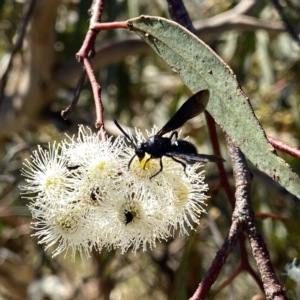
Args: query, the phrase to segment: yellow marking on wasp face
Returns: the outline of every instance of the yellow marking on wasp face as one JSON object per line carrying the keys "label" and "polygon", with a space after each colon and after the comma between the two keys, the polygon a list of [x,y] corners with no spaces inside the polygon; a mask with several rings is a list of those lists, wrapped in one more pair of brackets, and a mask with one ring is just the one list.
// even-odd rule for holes
{"label": "yellow marking on wasp face", "polygon": [[147,161],[148,158],[146,158],[142,159],[139,163],[139,167],[145,169],[150,169],[151,164],[151,160],[149,160]]}

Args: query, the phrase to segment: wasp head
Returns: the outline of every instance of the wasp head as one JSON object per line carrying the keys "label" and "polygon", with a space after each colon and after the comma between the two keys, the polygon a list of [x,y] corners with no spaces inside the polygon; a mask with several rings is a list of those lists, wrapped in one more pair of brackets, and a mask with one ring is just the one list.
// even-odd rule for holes
{"label": "wasp head", "polygon": [[138,143],[135,148],[135,152],[139,159],[139,161],[143,161],[142,160],[145,156],[145,143]]}

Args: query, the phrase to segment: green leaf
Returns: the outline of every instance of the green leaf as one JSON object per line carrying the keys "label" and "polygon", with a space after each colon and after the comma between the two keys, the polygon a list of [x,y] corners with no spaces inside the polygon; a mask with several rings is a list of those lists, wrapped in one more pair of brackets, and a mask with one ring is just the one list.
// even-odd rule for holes
{"label": "green leaf", "polygon": [[131,29],[153,48],[153,49],[181,78],[188,87],[194,93],[202,89],[210,89],[210,98],[207,109],[221,127],[254,165],[299,198],[300,198],[300,178],[290,167],[286,162],[277,156],[274,149],[267,139],[265,133],[255,115],[248,98],[243,92],[235,75],[228,65],[226,65],[218,55],[197,37],[180,25],[172,21],[159,17],[142,16],[131,20]]}

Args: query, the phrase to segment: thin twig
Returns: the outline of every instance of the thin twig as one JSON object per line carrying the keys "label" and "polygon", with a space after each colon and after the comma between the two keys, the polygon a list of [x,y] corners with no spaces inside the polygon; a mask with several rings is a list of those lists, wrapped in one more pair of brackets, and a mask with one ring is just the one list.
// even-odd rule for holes
{"label": "thin twig", "polygon": [[93,29],[95,29],[99,31],[102,30],[113,29],[117,29],[122,28],[129,29],[128,22],[129,21],[118,21],[120,22],[115,22],[99,23],[95,23],[91,26],[93,26]]}
{"label": "thin twig", "polygon": [[[90,63],[90,59],[94,56],[95,52],[95,43],[96,37],[99,31],[93,26],[101,21],[101,17],[104,7],[104,0],[96,0],[92,9],[92,14],[89,28],[82,46],[76,55],[79,62],[83,63],[85,72],[82,72],[81,77],[78,82],[71,105],[73,109],[76,104],[81,91],[82,85],[85,76],[86,75],[82,73],[86,73],[90,81],[93,92],[94,99],[95,103],[96,113],[96,117],[95,128],[102,128],[102,133],[104,130],[103,113],[104,109],[102,104],[101,95],[101,86],[98,84],[93,71]],[[67,107],[66,111],[70,112]],[[104,137],[105,135],[100,134]]]}
{"label": "thin twig", "polygon": [[241,259],[240,266],[221,284],[215,292],[214,294],[217,294],[234,280],[234,278],[238,276],[241,272],[246,271],[253,277],[257,284],[260,288],[262,292],[264,291],[262,282],[258,275],[253,269],[249,262],[248,255],[247,257],[247,252],[245,243],[246,239],[244,234],[240,234],[239,237],[239,243],[240,247]]}
{"label": "thin twig", "polygon": [[84,41],[80,49],[77,53],[76,56],[79,61],[80,61],[84,58],[90,57],[88,58],[90,58],[94,56],[95,51],[94,49],[96,37],[99,31],[98,31],[94,28],[94,24],[101,22],[101,17],[104,7],[104,0],[96,0],[93,7],[92,8],[92,14],[90,22],[90,26],[87,33]]}
{"label": "thin twig", "polygon": [[78,80],[78,82],[74,91],[74,95],[70,105],[64,110],[61,111],[61,116],[66,120],[76,106],[78,102],[79,98],[82,88],[84,82],[86,77],[86,71],[87,70],[83,69]]}
{"label": "thin twig", "polygon": [[[212,143],[214,154],[221,157],[221,153],[217,134],[215,121],[214,120],[210,114],[206,111],[205,114],[210,139]],[[233,209],[234,209],[235,201],[234,195],[230,186],[226,172],[223,163],[218,163],[217,165],[219,172],[220,176],[221,184],[224,189],[232,208]]]}
{"label": "thin twig", "polygon": [[35,4],[36,4],[36,0],[31,0],[29,3],[28,8],[24,15],[22,22],[20,24],[19,30],[19,34],[15,44],[10,55],[7,65],[6,69],[3,74],[1,81],[0,92],[0,105],[3,100],[4,96],[4,91],[6,86],[8,75],[10,71],[12,65],[12,61],[15,55],[21,48],[23,44],[24,37],[26,32],[27,26],[34,10]]}
{"label": "thin twig", "polygon": [[[103,11],[104,5],[104,0],[97,0],[94,5],[92,9],[92,15],[89,28],[82,46],[76,55],[79,62],[82,62],[85,68],[85,71],[90,81],[93,93],[95,104],[96,113],[96,117],[95,128],[101,128],[99,132],[99,137],[106,138],[105,130],[104,125],[103,114],[104,110],[101,97],[101,87],[98,83],[95,77],[93,70],[91,66],[90,59],[94,56],[95,52],[95,42],[97,34],[102,30],[112,29],[119,28],[130,28],[127,21],[122,22],[100,23],[101,19],[101,15]],[[71,105],[67,109],[62,112],[63,117],[69,114],[75,106],[78,100],[81,90],[82,85],[84,78],[80,78],[75,91],[73,99]]]}
{"label": "thin twig", "polygon": [[300,150],[296,148],[290,146],[276,139],[269,136],[267,136],[267,138],[272,145],[273,146],[277,149],[282,151],[292,156],[300,159]]}
{"label": "thin twig", "polygon": [[220,250],[217,252],[212,264],[208,271],[206,273],[205,277],[199,285],[194,294],[189,300],[197,300],[202,299],[205,297],[218,276],[222,268],[225,263],[226,259],[231,252],[233,248],[236,244],[239,238],[239,236],[243,229],[237,222],[233,222],[230,228],[228,236],[225,240]]}
{"label": "thin twig", "polygon": [[92,69],[90,62],[88,58],[83,58],[83,60],[84,66],[91,84],[95,103],[96,113],[96,117],[95,128],[99,128],[104,125],[103,118],[103,111],[104,111],[101,99],[101,87],[97,82],[96,78]]}

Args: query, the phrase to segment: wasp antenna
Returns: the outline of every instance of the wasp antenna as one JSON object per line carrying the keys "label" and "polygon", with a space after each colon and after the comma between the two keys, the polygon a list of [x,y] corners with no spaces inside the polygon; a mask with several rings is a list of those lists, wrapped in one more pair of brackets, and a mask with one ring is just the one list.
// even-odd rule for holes
{"label": "wasp antenna", "polygon": [[118,128],[131,143],[135,146],[136,146],[135,142],[134,141],[123,129],[118,122],[114,119],[114,122],[115,124]]}

